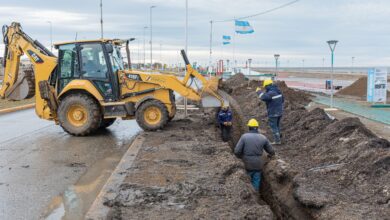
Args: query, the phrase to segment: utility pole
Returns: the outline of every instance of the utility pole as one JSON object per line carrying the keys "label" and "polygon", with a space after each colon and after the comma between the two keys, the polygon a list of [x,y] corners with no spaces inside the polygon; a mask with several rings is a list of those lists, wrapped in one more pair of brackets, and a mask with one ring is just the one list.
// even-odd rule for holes
{"label": "utility pole", "polygon": [[53,43],[52,28],[52,22],[50,21],[46,21],[49,23],[50,27],[50,46],[51,50],[50,48],[51,52],[53,52]]}
{"label": "utility pole", "polygon": [[353,74],[354,72],[354,63],[355,57],[352,57],[352,63],[351,63],[352,65],[351,68],[352,66],[351,71]]}
{"label": "utility pole", "polygon": [[210,24],[210,47],[209,62],[209,66],[208,73],[209,71],[209,76],[211,76],[212,68],[212,47],[213,31],[213,22],[211,19]]}
{"label": "utility pole", "polygon": [[337,40],[331,40],[327,42],[331,51],[331,99],[330,108],[333,108],[334,106],[334,102],[333,98],[334,94],[333,77],[334,73],[334,51],[338,42]]}
{"label": "utility pole", "polygon": [[145,26],[143,29],[143,67],[145,70],[146,66],[146,39],[145,35],[146,29],[149,27]]}
{"label": "utility pole", "polygon": [[157,6],[151,6],[150,9],[150,53],[151,69],[153,69],[153,33],[152,18],[152,9],[156,7]]}
{"label": "utility pole", "polygon": [[304,72],[305,62],[304,58],[302,61],[302,72]]}
{"label": "utility pole", "polygon": [[103,7],[102,0],[100,0],[100,12],[101,20],[100,18],[101,28],[101,39],[105,38],[103,36]]}

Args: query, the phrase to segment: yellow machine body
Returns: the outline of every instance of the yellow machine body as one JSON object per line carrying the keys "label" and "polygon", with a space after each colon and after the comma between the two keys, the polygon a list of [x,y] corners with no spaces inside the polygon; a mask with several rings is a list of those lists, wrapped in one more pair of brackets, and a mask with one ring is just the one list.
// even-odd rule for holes
{"label": "yellow machine body", "polygon": [[[136,118],[141,127],[147,130],[161,129],[170,120],[176,115],[176,109],[174,92],[191,100],[200,101],[204,94],[210,94],[218,99],[223,106],[223,99],[216,93],[218,84],[217,79],[207,80],[190,65],[186,54],[182,50],[182,54],[186,64],[187,72],[183,80],[179,80],[176,76],[163,74],[148,73],[120,68],[114,68],[114,63],[120,67],[122,62],[119,48],[126,42],[127,52],[129,53],[128,45],[129,41],[113,40],[106,39],[69,42],[55,45],[59,52],[59,58],[53,54],[37,41],[32,40],[28,35],[23,32],[19,23],[13,22],[10,27],[3,28],[4,42],[6,46],[5,57],[5,75],[0,92],[0,97],[12,100],[22,100],[35,94],[36,113],[41,119],[53,120],[64,128],[68,132],[74,135],[87,135],[99,128],[110,126],[116,118],[129,119]],[[20,59],[21,55],[27,55],[34,67],[35,76],[24,75],[19,72]],[[99,79],[84,77],[91,73],[99,73],[106,69],[105,78]],[[196,90],[187,84],[195,78],[202,83],[202,89]],[[63,78],[61,71],[69,72],[71,78]],[[72,70],[61,67],[69,64],[71,56]],[[93,61],[99,62],[104,65],[98,66],[87,63]],[[99,70],[91,72],[86,71],[88,66]],[[80,50],[91,47],[83,54]],[[61,49],[74,47],[74,49]],[[66,79],[65,83],[60,81]],[[29,82],[33,81],[33,85]]]}

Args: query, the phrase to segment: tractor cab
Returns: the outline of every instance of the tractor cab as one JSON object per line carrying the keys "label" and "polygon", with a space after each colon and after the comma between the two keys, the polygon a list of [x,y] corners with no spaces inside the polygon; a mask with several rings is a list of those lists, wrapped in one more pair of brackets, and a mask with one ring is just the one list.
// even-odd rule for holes
{"label": "tractor cab", "polygon": [[58,51],[58,66],[56,76],[56,87],[58,95],[72,80],[81,79],[90,81],[97,89],[106,102],[111,102],[118,101],[120,96],[120,91],[117,71],[124,70],[124,64],[120,49],[120,48],[124,41],[102,39],[104,40],[79,41],[56,44],[55,46]]}

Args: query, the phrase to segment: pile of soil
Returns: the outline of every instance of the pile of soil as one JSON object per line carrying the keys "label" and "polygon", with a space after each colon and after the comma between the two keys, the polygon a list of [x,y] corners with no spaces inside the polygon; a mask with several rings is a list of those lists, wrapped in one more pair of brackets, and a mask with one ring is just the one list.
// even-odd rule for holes
{"label": "pile of soil", "polygon": [[[290,89],[281,81],[279,85],[286,99],[285,111],[282,122],[283,145],[275,147],[278,155],[277,159],[266,162],[263,173],[265,181],[262,187],[262,197],[270,205],[277,216],[282,219],[290,218],[295,219],[387,219],[390,215],[390,143],[386,140],[379,138],[365,127],[357,118],[347,118],[339,121],[330,119],[322,109],[316,109],[309,112],[304,107],[310,100],[310,96],[304,93]],[[265,104],[256,99],[255,90],[258,82],[235,81],[235,85],[225,85],[232,101],[232,106],[237,117],[235,117],[235,124],[239,124],[233,131],[235,137],[233,142],[237,141],[239,136],[245,131],[245,123],[247,119],[254,117],[261,121],[263,132],[272,139],[271,132],[266,125],[267,121]]]}
{"label": "pile of soil", "polygon": [[[336,95],[348,96],[352,96],[357,97],[361,99],[366,99],[367,95],[367,77],[362,77],[349,86],[337,92]],[[390,97],[390,92],[388,90],[387,94],[387,97]]]}
{"label": "pile of soil", "polygon": [[367,92],[367,77],[362,77],[349,86],[337,92],[336,94],[339,95],[355,96],[363,99],[366,98]]}
{"label": "pile of soil", "polygon": [[243,163],[232,155],[229,145],[222,142],[218,131],[214,125],[215,112],[206,112],[199,115],[192,115],[187,119],[180,119],[180,115],[162,131],[144,133],[145,140],[131,169],[124,173],[127,177],[119,190],[115,199],[106,201],[105,205],[111,207],[111,215],[109,219],[237,219],[274,219],[274,215],[267,204],[258,198],[258,194],[251,187],[249,178],[244,169]]}

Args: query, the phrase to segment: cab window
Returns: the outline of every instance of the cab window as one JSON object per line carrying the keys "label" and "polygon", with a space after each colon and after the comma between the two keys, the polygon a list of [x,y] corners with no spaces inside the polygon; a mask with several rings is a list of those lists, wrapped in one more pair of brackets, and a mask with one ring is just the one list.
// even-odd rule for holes
{"label": "cab window", "polygon": [[68,45],[63,45],[59,46],[59,59],[58,63],[59,63],[58,67],[59,79],[59,89],[61,89],[65,87],[71,80],[75,78],[79,78],[79,74],[78,67],[79,63],[78,61],[77,50],[75,44],[66,44]]}
{"label": "cab window", "polygon": [[105,56],[102,45],[100,44],[85,44],[81,46],[82,72],[84,78],[107,78],[107,74],[108,70]]}

